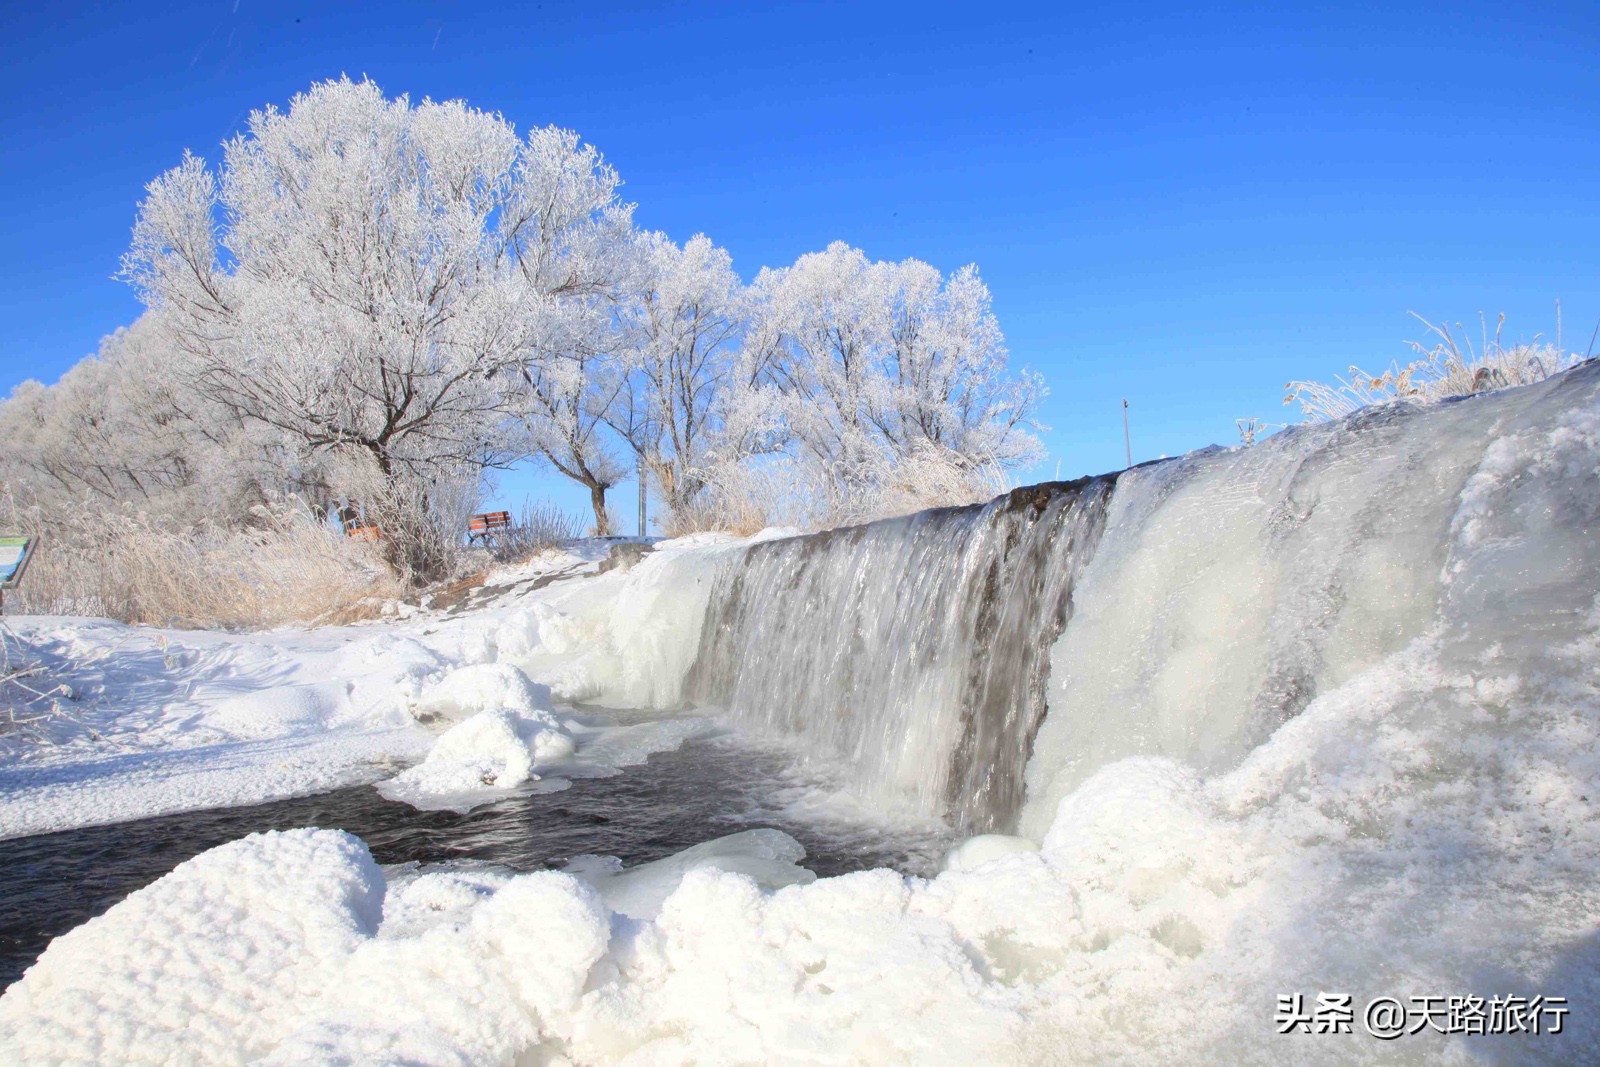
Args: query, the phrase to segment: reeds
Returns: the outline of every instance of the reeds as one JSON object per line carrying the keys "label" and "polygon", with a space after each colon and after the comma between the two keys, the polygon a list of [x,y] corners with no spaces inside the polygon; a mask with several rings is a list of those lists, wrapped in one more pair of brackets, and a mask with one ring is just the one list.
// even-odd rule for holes
{"label": "reeds", "polygon": [[223,529],[205,520],[179,528],[128,507],[110,507],[95,501],[26,506],[8,495],[0,499],[0,518],[7,528],[41,536],[41,544],[20,588],[6,594],[7,613],[101,616],[132,623],[188,628],[246,629],[356,617],[358,605],[369,604],[374,615],[383,600],[399,595],[402,589],[373,546],[349,539],[294,500],[254,508],[248,529]]}
{"label": "reeds", "polygon": [[1402,369],[1397,362],[1380,374],[1372,375],[1353,365],[1348,368],[1348,377],[1336,377],[1333,384],[1311,381],[1288,382],[1285,403],[1299,403],[1303,414],[1312,421],[1325,421],[1345,416],[1369,405],[1388,402],[1423,403],[1538,382],[1580,361],[1578,355],[1563,355],[1558,345],[1542,344],[1537,336],[1532,342],[1507,346],[1501,341],[1505,317],[1501,314],[1492,338],[1484,323],[1481,345],[1476,349],[1464,334],[1459,340],[1448,326],[1439,326],[1416,316],[1437,339],[1430,349],[1425,342],[1410,342],[1419,357]]}

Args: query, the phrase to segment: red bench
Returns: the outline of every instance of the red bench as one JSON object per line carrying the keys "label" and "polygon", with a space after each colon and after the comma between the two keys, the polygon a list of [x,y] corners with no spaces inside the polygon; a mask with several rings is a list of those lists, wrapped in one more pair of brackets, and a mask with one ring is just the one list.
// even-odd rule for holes
{"label": "red bench", "polygon": [[350,525],[345,528],[346,536],[356,540],[376,542],[382,539],[382,533],[380,527],[369,525],[362,526]]}
{"label": "red bench", "polygon": [[488,538],[496,532],[511,527],[512,523],[510,513],[506,511],[497,511],[472,515],[469,521],[468,536],[469,541],[480,538]]}

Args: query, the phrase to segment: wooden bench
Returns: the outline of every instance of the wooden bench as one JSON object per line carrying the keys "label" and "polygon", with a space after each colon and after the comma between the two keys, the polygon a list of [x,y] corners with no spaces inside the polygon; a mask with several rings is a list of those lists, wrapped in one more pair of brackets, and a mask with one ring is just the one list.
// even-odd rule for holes
{"label": "wooden bench", "polygon": [[512,524],[511,516],[508,511],[497,511],[472,515],[469,521],[468,536],[469,541],[480,538],[488,538],[498,531],[510,528]]}
{"label": "wooden bench", "polygon": [[379,527],[370,525],[362,526],[350,525],[345,528],[345,535],[355,540],[376,542],[382,539],[383,535]]}

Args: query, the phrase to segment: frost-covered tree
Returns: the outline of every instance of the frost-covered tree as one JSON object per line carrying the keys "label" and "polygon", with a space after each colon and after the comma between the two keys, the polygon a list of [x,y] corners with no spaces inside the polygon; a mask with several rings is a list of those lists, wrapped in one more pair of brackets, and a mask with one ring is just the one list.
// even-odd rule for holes
{"label": "frost-covered tree", "polygon": [[751,417],[778,418],[797,453],[844,482],[870,484],[898,464],[932,456],[954,467],[1014,469],[1035,460],[1041,448],[1030,429],[1032,414],[1045,392],[1040,378],[1028,371],[1010,375],[1002,334],[991,308],[990,295],[974,267],[965,267],[946,279],[930,265],[911,258],[901,263],[871,262],[861,251],[836,242],[823,252],[803,256],[790,268],[762,271],[754,284],[755,312],[746,353],[749,377],[757,383],[739,405]]}
{"label": "frost-covered tree", "polygon": [[38,500],[61,502],[126,503],[173,523],[194,522],[201,516],[233,526],[248,522],[254,508],[275,493],[296,491],[307,497],[316,474],[286,454],[274,432],[250,426],[189,390],[181,376],[172,373],[172,351],[158,323],[149,315],[103,339],[98,352],[76,364],[52,387],[25,381],[0,409],[0,436],[8,442],[0,477],[14,491]]}
{"label": "frost-covered tree", "polygon": [[514,462],[526,443],[508,429],[521,423],[526,373],[545,356],[541,341],[563,332],[570,305],[613,288],[631,230],[630,209],[616,198],[619,179],[594,150],[570,132],[547,127],[521,139],[506,120],[454,102],[388,100],[371,81],[319,83],[283,111],[270,107],[251,114],[244,132],[227,143],[217,172],[192,155],[148,186],[124,272],[179,343],[196,390],[249,420],[273,427],[315,451],[356,450],[385,477],[426,485],[459,471]]}
{"label": "frost-covered tree", "polygon": [[589,489],[596,536],[607,536],[613,531],[605,494],[628,474],[628,467],[606,435],[606,416],[623,386],[623,372],[613,352],[617,342],[610,297],[596,297],[567,307],[565,314],[550,319],[536,347],[536,354],[522,365],[519,407],[525,413],[523,427],[530,452],[557,472]]}
{"label": "frost-covered tree", "polygon": [[738,370],[737,353],[747,307],[742,286],[727,252],[699,234],[680,247],[661,233],[641,235],[633,283],[617,308],[624,375],[617,398],[608,410],[608,420],[658,482],[667,508],[680,514],[701,490],[710,463],[738,456],[745,449],[727,434],[726,405]]}

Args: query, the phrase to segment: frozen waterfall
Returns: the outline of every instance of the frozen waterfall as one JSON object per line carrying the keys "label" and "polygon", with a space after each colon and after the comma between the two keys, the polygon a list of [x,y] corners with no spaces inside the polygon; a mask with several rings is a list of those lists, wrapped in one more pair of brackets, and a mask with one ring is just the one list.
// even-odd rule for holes
{"label": "frozen waterfall", "polygon": [[697,702],[725,706],[736,721],[759,732],[787,734],[848,763],[862,791],[892,804],[909,798],[925,813],[947,813],[962,824],[980,830],[1008,826],[1021,803],[1022,771],[1044,711],[1049,647],[1073,612],[1073,579],[1098,542],[1112,478],[1021,488],[986,505],[930,511],[892,520],[756,545],[718,573],[687,692]]}
{"label": "frozen waterfall", "polygon": [[[721,706],[742,727],[783,736],[846,767],[862,796],[948,817],[970,830],[1013,830],[1041,837],[1060,799],[1102,765],[1138,753],[1177,757],[1205,774],[1227,769],[1310,702],[1439,625],[1461,625],[1477,610],[1507,639],[1536,616],[1584,610],[1600,591],[1600,532],[1590,528],[1594,508],[1542,494],[1535,469],[1479,500],[1483,477],[1521,440],[1561,437],[1563,421],[1596,414],[1600,366],[1590,363],[1539,385],[1425,407],[1386,406],[1334,423],[1296,426],[1248,448],[1213,448],[1109,477],[1023,488],[982,506],[938,510],[853,528],[757,544],[725,560],[714,577],[686,694],[695,703]],[[1462,576],[1459,541],[1468,522],[1507,528],[1507,547],[1491,568]]]}

